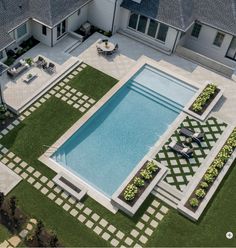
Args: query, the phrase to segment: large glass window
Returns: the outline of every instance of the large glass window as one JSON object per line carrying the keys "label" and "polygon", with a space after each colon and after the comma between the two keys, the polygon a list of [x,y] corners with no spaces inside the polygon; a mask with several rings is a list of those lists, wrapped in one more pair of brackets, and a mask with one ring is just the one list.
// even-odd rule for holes
{"label": "large glass window", "polygon": [[0,59],[4,58],[3,57],[3,51],[0,51]]}
{"label": "large glass window", "polygon": [[161,24],[154,20],[141,15],[139,15],[135,13],[131,13],[128,25],[128,27],[136,30],[152,38],[156,39],[160,41],[165,42],[168,31],[168,26],[164,24]]}
{"label": "large glass window", "polygon": [[158,32],[157,39],[162,41],[165,42],[168,30],[168,26],[164,24],[160,24],[160,26]]}
{"label": "large glass window", "polygon": [[145,33],[147,24],[147,19],[148,21],[147,17],[143,16],[140,16],[138,26],[138,31],[143,32],[141,33]]}
{"label": "large glass window", "polygon": [[17,28],[17,38],[21,38],[22,37],[26,34],[27,34],[27,27],[26,23]]}
{"label": "large glass window", "polygon": [[235,36],[232,40],[226,55],[226,57],[230,58],[236,61],[236,38]]}
{"label": "large glass window", "polygon": [[201,24],[195,23],[191,33],[191,37],[192,36],[196,38],[198,38],[201,30],[202,25]]}
{"label": "large glass window", "polygon": [[152,20],[150,20],[149,26],[147,34],[152,37],[155,38],[158,25],[158,23],[156,21]]}
{"label": "large glass window", "polygon": [[134,29],[136,29],[137,25],[138,17],[138,15],[134,13],[133,12],[130,16],[129,22],[128,26]]}
{"label": "large glass window", "polygon": [[222,33],[218,32],[213,43],[215,45],[219,47],[221,47],[222,43],[223,43],[224,37],[225,35]]}

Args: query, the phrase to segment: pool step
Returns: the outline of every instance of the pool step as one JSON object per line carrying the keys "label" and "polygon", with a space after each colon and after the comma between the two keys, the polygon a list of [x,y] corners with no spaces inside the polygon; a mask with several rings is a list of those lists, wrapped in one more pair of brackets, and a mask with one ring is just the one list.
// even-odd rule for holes
{"label": "pool step", "polygon": [[172,105],[179,107],[181,110],[183,107],[184,106],[180,104],[167,97],[162,95],[154,90],[150,88],[135,81],[134,80],[131,84],[131,85],[136,87],[146,92],[147,93],[153,95],[151,96],[156,96],[157,98],[169,103]]}
{"label": "pool step", "polygon": [[59,153],[55,155],[55,158],[56,162],[61,163],[59,164],[67,165],[66,156],[64,152],[63,153]]}
{"label": "pool step", "polygon": [[152,194],[156,196],[158,198],[163,201],[167,204],[176,209],[183,196],[182,192],[179,191],[164,181],[162,181],[156,185],[152,192]]}
{"label": "pool step", "polygon": [[180,107],[175,105],[166,99],[164,97],[157,94],[152,94],[152,93],[145,90],[141,88],[136,86],[136,85],[131,84],[127,86],[129,87],[129,88],[138,93],[158,103],[178,113],[181,111],[182,111],[182,106],[180,109]]}

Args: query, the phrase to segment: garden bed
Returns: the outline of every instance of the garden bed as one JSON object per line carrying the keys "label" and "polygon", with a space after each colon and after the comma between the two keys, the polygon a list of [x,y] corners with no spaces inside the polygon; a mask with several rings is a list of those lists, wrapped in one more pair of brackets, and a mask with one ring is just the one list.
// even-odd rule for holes
{"label": "garden bed", "polygon": [[216,96],[219,94],[220,90],[220,89],[213,84],[208,84],[203,90],[199,96],[197,98],[192,104],[189,109],[190,110],[199,115],[203,115],[203,114],[211,103],[212,103]]}
{"label": "garden bed", "polygon": [[132,172],[116,192],[112,195],[112,200],[116,206],[132,217],[156,185],[166,174],[168,169],[157,162],[153,160],[150,161],[144,158],[139,164]]}
{"label": "garden bed", "polygon": [[194,221],[198,220],[201,215],[215,192],[231,166],[236,156],[236,128],[229,127],[225,134],[222,138],[222,143],[219,144],[213,152],[208,160],[204,162],[203,166],[195,176],[185,195],[178,206],[178,210],[185,215]]}
{"label": "garden bed", "polygon": [[4,130],[7,127],[13,122],[16,120],[17,120],[18,116],[16,114],[9,110],[8,110],[4,113],[0,113],[0,131]]}
{"label": "garden bed", "polygon": [[38,44],[40,43],[38,42],[40,41],[36,40],[33,36],[28,39],[29,40],[23,41],[20,45],[21,49],[18,51],[16,53],[11,50],[10,49],[7,53],[8,58],[7,59],[4,63],[5,64],[8,66],[11,66],[15,61],[15,60],[21,56],[29,50]]}

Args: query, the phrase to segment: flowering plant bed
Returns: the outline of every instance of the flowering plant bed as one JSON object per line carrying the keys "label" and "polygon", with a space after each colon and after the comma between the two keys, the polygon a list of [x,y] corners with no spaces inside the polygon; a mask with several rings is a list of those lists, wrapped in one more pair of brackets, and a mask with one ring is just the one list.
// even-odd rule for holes
{"label": "flowering plant bed", "polygon": [[208,107],[218,94],[220,91],[220,90],[215,84],[211,83],[209,84],[207,84],[207,85],[196,99],[192,104],[189,109],[190,110],[199,115],[202,115]]}
{"label": "flowering plant bed", "polygon": [[129,215],[133,216],[148,196],[153,189],[160,181],[162,179],[166,176],[168,169],[164,166],[154,160],[148,160],[145,157],[134,169],[123,183],[118,189],[112,196],[112,203],[120,209]]}
{"label": "flowering plant bed", "polygon": [[160,170],[160,169],[157,164],[153,161],[147,161],[142,167],[136,174],[129,183],[124,189],[119,196],[120,199],[124,201],[131,206],[133,206],[148,186],[150,183]]}
{"label": "flowering plant bed", "polygon": [[196,212],[202,202],[209,191],[213,185],[218,176],[233,153],[236,147],[236,128],[234,128],[233,132],[232,132],[227,140],[224,145],[219,152],[207,170],[196,187],[195,188],[190,196],[184,206],[193,212]]}

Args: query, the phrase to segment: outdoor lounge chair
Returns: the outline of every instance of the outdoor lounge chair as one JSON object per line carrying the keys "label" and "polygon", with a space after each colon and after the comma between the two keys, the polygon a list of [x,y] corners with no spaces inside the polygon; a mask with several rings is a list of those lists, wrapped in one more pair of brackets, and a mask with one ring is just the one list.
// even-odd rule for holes
{"label": "outdoor lounge chair", "polygon": [[192,148],[186,147],[181,143],[180,142],[172,141],[171,142],[171,143],[167,146],[171,149],[177,153],[178,153],[187,158],[190,158],[192,156],[193,150]]}
{"label": "outdoor lounge chair", "polygon": [[48,68],[47,66],[46,71],[50,74],[52,74],[56,72],[56,68],[55,64],[54,64],[50,62]]}
{"label": "outdoor lounge chair", "polygon": [[182,127],[179,132],[186,137],[192,138],[195,141],[200,144],[201,142],[202,140],[203,142],[204,137],[204,133],[201,133],[195,132],[187,128],[183,127]]}

